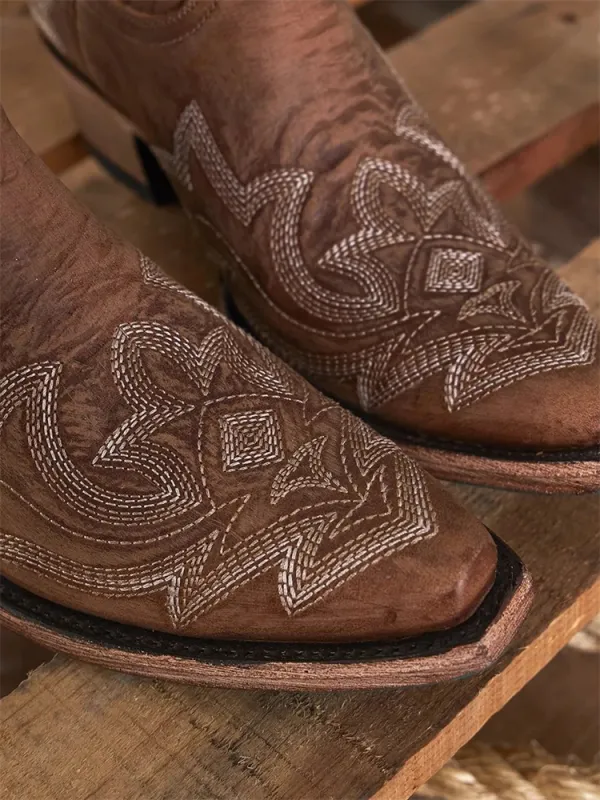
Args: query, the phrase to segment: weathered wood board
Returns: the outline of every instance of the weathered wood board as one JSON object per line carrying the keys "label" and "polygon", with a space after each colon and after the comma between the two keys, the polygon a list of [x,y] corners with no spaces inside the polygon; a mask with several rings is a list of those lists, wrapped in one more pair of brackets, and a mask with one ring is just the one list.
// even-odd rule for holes
{"label": "weathered wood board", "polygon": [[452,148],[501,200],[525,188],[550,170],[598,140],[599,124],[600,73],[598,67],[598,38],[600,19],[600,6],[595,0],[509,1],[473,3],[433,25],[389,51],[390,60]]}

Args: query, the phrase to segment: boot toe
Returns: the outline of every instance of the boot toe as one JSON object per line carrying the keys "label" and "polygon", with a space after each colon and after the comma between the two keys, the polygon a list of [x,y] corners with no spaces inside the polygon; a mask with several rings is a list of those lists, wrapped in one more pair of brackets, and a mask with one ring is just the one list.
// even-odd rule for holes
{"label": "boot toe", "polygon": [[331,599],[325,610],[334,623],[328,635],[338,640],[385,640],[419,636],[427,632],[447,630],[459,624],[473,615],[494,583],[497,564],[497,551],[495,543],[485,527],[432,481],[432,495],[437,495],[438,529],[435,536],[406,548],[390,558],[386,559],[354,579]]}
{"label": "boot toe", "polygon": [[484,397],[474,404],[450,412],[436,400],[442,390],[439,380],[397,399],[380,410],[380,416],[395,426],[417,432],[426,437],[510,451],[553,452],[591,449],[600,444],[600,359],[586,366],[537,374],[516,382]]}

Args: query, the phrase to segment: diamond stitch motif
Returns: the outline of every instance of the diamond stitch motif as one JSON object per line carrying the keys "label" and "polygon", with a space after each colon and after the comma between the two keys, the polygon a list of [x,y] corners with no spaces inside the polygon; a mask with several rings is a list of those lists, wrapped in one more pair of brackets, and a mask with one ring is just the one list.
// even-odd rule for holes
{"label": "diamond stitch motif", "polygon": [[275,411],[271,410],[262,411],[238,412],[224,416],[219,421],[221,437],[223,467],[224,471],[230,471],[256,468],[283,460],[283,449],[279,424]]}
{"label": "diamond stitch motif", "polygon": [[[152,544],[200,526],[215,527],[207,536],[145,561],[112,565],[85,564],[2,530],[0,534],[1,557],[70,587],[104,596],[131,598],[164,592],[166,611],[174,629],[181,629],[223,602],[241,587],[273,568],[278,568],[278,592],[285,614],[301,614],[370,566],[408,546],[432,538],[439,532],[436,514],[423,472],[391,444],[337,406],[309,396],[300,398],[289,392],[286,375],[261,347],[247,340],[254,353],[243,350],[219,317],[216,325],[196,344],[165,324],[141,321],[120,324],[111,343],[113,376],[118,390],[135,412],[109,435],[92,461],[93,467],[117,461],[129,471],[143,475],[155,485],[149,492],[111,491],[76,466],[56,422],[60,400],[61,363],[36,362],[8,373],[0,383],[0,430],[18,407],[25,406],[33,463],[47,487],[71,509],[117,529],[89,534],[66,526],[1,480],[3,487],[45,520],[73,538],[129,547]],[[320,460],[326,437],[323,433],[296,448],[274,482],[279,490],[301,488],[296,479],[304,478],[304,489],[317,484],[336,493],[331,499],[296,507],[291,513],[281,512],[228,547],[226,540],[246,506],[260,502],[253,492],[222,500],[218,488],[223,482],[199,456],[198,471],[190,471],[174,450],[156,444],[152,437],[178,417],[193,415],[195,408],[161,393],[138,354],[153,350],[177,364],[205,399],[213,385],[219,353],[232,372],[251,382],[265,402],[297,404],[306,425],[329,414],[328,430],[340,429],[337,475]],[[219,420],[223,470],[243,470],[285,460],[281,417],[274,407],[222,414]],[[199,302],[143,258],[140,264],[144,282],[180,293],[195,304]],[[379,491],[382,503],[378,512],[364,516],[365,501]],[[307,453],[311,467],[308,477],[294,472]],[[140,531],[140,538],[122,538],[122,529]],[[341,543],[321,549],[324,538]],[[168,531],[155,525],[168,522]],[[212,396],[202,407],[220,398]],[[178,528],[169,524],[180,517]]]}
{"label": "diamond stitch motif", "polygon": [[445,248],[443,249],[435,249],[432,253],[426,276],[426,290],[430,292],[444,292],[451,293],[480,291],[483,274],[483,259],[482,254],[455,249]]}

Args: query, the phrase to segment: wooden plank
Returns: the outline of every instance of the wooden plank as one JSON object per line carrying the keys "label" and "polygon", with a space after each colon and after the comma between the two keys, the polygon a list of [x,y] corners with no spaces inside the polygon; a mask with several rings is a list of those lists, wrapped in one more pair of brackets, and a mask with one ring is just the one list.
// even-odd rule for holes
{"label": "wooden plank", "polygon": [[600,5],[594,0],[513,0],[506,2],[496,1],[473,4],[451,15],[390,51],[390,60],[449,144],[475,174],[479,174],[496,197],[504,199],[520,191],[561,163],[597,141],[599,136],[599,61],[598,40]]}
{"label": "wooden plank", "polygon": [[[423,689],[308,694],[214,690],[137,679],[59,657],[33,674],[32,678],[1,702],[0,751],[4,760],[3,783],[8,796],[35,798],[145,798],[281,798],[289,800],[353,799],[377,794],[380,800],[405,798],[426,780],[500,708],[600,609],[597,541],[598,497],[542,496],[454,486],[450,489],[521,554],[533,573],[537,591],[536,603],[517,640],[497,666],[483,675]],[[65,182],[114,228],[143,246],[188,284],[199,280],[200,251],[182,244],[182,218],[172,209],[137,209],[126,190],[117,187],[88,161],[69,172]],[[562,272],[597,307],[596,288],[600,273],[600,243],[596,242]]]}
{"label": "wooden plank", "polygon": [[558,269],[558,273],[580,297],[585,298],[588,306],[596,318],[600,319],[600,295],[599,291],[600,281],[600,240],[595,240],[574,261]]}
{"label": "wooden plank", "polygon": [[[437,22],[446,15],[455,12],[471,0],[426,0],[426,3],[421,0],[374,0],[367,3],[366,11],[369,11],[369,6],[382,6],[388,9],[389,15],[395,17],[397,21],[413,33],[420,31],[428,26]],[[362,9],[360,13],[362,20]]]}
{"label": "wooden plank", "polygon": [[533,187],[503,205],[503,209],[510,219],[528,239],[534,243],[538,254],[555,267],[571,260],[592,240],[600,234],[600,196],[598,190],[598,176],[600,172],[600,150],[592,147],[567,164],[553,172]]}
{"label": "wooden plank", "polygon": [[[574,756],[583,763],[597,763],[600,756],[600,674],[598,652],[584,652],[573,646],[567,646],[497,714],[485,725],[476,738],[491,745],[509,744],[513,747],[526,749],[534,740],[553,755],[565,758]],[[586,636],[585,631],[577,635]]]}
{"label": "wooden plank", "polygon": [[[0,24],[0,93],[5,110],[17,130],[35,152],[48,158],[51,166],[62,169],[83,157],[84,153],[76,136],[77,130],[59,79],[51,58],[44,48],[29,16],[23,13],[22,3],[16,3],[14,8],[21,13],[3,14]],[[58,150],[60,157],[54,154]]]}

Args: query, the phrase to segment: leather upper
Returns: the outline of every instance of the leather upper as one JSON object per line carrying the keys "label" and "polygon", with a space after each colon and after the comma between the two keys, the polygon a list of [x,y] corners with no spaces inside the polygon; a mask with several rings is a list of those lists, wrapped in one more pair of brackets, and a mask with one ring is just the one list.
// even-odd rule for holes
{"label": "leather upper", "polygon": [[255,333],[276,353],[329,394],[384,421],[431,436],[514,449],[548,450],[590,447],[600,440],[600,389],[597,325],[583,304],[534,253],[440,139],[344,0],[188,2],[170,4],[157,14],[154,5],[95,0],[81,4],[64,1],[44,5],[44,23],[66,55],[136,125],[154,148],[188,209],[213,231],[214,242],[228,260],[228,282],[235,302]]}
{"label": "leather upper", "polygon": [[95,221],[33,155],[2,116],[0,270],[0,420],[1,494],[0,547],[3,574],[16,584],[67,607],[138,626],[192,636],[283,641],[346,641],[397,637],[450,627],[473,613],[495,579],[496,549],[488,531],[397,447],[322,395],[265,349]]}

